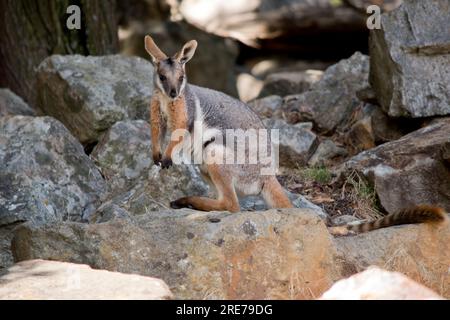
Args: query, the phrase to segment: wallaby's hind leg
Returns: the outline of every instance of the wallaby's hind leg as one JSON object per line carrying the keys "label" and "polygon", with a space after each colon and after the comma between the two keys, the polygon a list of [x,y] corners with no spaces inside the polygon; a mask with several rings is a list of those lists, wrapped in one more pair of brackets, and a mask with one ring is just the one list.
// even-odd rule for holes
{"label": "wallaby's hind leg", "polygon": [[240,207],[233,183],[231,175],[226,171],[224,166],[220,166],[216,164],[212,164],[207,167],[209,176],[214,185],[217,190],[218,199],[210,199],[212,198],[194,196],[188,197],[184,197],[170,203],[171,207],[176,209],[185,207],[189,207],[197,210],[208,211],[225,211],[236,212],[240,211]]}
{"label": "wallaby's hind leg", "polygon": [[293,206],[282,187],[275,176],[271,176],[265,183],[262,191],[262,195],[265,200],[267,204],[270,208],[292,208]]}

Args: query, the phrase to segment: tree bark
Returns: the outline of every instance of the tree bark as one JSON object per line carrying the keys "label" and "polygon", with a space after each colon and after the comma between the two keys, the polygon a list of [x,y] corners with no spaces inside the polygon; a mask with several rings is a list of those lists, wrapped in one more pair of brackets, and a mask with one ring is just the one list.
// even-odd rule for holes
{"label": "tree bark", "polygon": [[[32,107],[36,107],[35,76],[35,70],[42,60],[53,54],[68,54],[97,55],[110,54],[118,52],[117,23],[115,13],[115,0],[1,0],[0,5],[0,87],[7,87],[26,100]],[[69,5],[78,5],[81,10],[81,30],[69,30],[66,26],[66,22],[70,15],[66,11]]]}

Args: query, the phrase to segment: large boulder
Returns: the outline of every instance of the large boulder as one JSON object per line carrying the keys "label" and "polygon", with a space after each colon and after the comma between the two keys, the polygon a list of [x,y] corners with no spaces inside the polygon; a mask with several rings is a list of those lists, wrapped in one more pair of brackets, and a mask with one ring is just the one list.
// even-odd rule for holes
{"label": "large boulder", "polygon": [[134,300],[138,299],[153,300],[164,300],[172,298],[172,294],[166,284],[158,279],[136,275],[124,274],[102,270],[93,270],[89,266],[62,262],[39,260],[31,260],[19,263],[9,268],[8,273],[0,278],[0,300],[61,300]]}
{"label": "large boulder", "polygon": [[354,157],[344,164],[345,173],[355,170],[366,177],[373,185],[381,204],[387,212],[392,213],[406,207],[425,203],[440,206],[450,211],[450,128],[450,119],[443,119],[411,133],[398,140],[389,142],[361,153]]}
{"label": "large boulder", "polygon": [[18,96],[10,90],[5,88],[0,88],[0,116],[14,115],[35,116],[35,111],[24,102],[23,99]]}
{"label": "large boulder", "polygon": [[37,227],[27,223],[17,228],[13,243],[13,251],[17,261],[40,258],[87,264],[94,268],[151,276],[163,279],[179,299],[251,299],[314,298],[330,287],[333,282],[339,278],[339,269],[334,260],[335,249],[330,236],[320,218],[313,211],[296,209],[238,213],[206,213],[186,209],[174,211],[163,211],[137,216],[132,220],[114,219],[108,222],[96,224],[86,224],[67,222]]}
{"label": "large boulder", "polygon": [[343,60],[327,69],[320,80],[312,85],[310,90],[298,95],[294,95],[285,97],[285,102],[282,108],[283,115],[288,122],[293,123],[301,121],[314,121],[317,129],[324,132],[328,132],[338,129],[343,128],[353,112],[361,103],[355,93],[368,86],[369,58],[361,53],[357,52],[348,59]]}
{"label": "large boulder", "polygon": [[81,145],[59,121],[49,117],[36,117],[15,116],[0,118],[0,226],[23,221],[43,222],[66,219],[79,221],[94,211],[99,203],[101,195],[105,190],[106,185],[100,173],[93,163],[85,153]]}
{"label": "large boulder", "polygon": [[126,119],[149,119],[149,107],[153,85],[153,67],[151,63],[140,58],[115,55],[98,57],[92,56],[69,55],[65,56],[55,55],[44,60],[39,66],[37,76],[38,106],[45,114],[53,116],[59,120],[84,144],[96,142],[101,134],[118,121]]}
{"label": "large boulder", "polygon": [[12,244],[12,250],[16,261],[39,258],[87,264],[91,267],[160,278],[168,284],[177,298],[194,299],[214,298],[221,299],[310,299],[318,297],[336,281],[361,271],[372,265],[403,273],[412,279],[431,288],[444,297],[450,297],[450,286],[447,280],[450,261],[450,224],[389,227],[351,237],[332,238],[323,221],[312,209],[290,209],[235,213],[217,212],[201,212],[184,209],[153,212],[124,219],[117,217],[94,224],[67,222],[37,226],[30,223],[23,224],[16,229]]}
{"label": "large boulder", "polygon": [[367,270],[337,282],[327,291],[322,295],[321,299],[334,300],[373,300],[377,299],[386,300],[417,300],[444,299],[431,290],[398,272],[390,272],[377,267],[372,267]]}
{"label": "large boulder", "polygon": [[381,15],[381,30],[374,29],[371,33],[370,40],[371,63],[370,74],[370,82],[377,95],[379,102],[386,112],[393,116],[424,117],[450,114],[450,75],[447,71],[450,64],[450,8],[447,0],[424,1],[420,0],[405,0],[401,6],[394,11]]}

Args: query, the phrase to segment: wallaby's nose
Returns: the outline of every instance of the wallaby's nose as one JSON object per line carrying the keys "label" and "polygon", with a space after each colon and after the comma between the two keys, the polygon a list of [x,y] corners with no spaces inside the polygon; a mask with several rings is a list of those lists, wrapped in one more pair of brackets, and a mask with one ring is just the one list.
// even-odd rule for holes
{"label": "wallaby's nose", "polygon": [[170,92],[170,97],[175,98],[177,94],[176,95],[176,90],[174,89],[173,88]]}

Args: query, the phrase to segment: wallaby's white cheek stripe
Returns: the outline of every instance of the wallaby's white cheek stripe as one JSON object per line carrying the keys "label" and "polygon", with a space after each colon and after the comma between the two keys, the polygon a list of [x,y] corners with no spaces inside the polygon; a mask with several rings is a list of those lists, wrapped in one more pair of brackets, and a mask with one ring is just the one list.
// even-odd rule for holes
{"label": "wallaby's white cheek stripe", "polygon": [[164,93],[164,89],[162,84],[158,76],[156,76],[155,79],[157,87],[160,89],[162,93]]}

